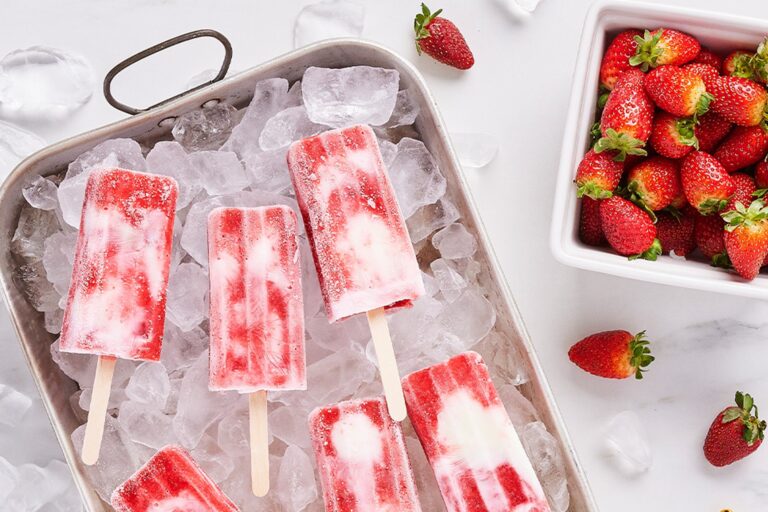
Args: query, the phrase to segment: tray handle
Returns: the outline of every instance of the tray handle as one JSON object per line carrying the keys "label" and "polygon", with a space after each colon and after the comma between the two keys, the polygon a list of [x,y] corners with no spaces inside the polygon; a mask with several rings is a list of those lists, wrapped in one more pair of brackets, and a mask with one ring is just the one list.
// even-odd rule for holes
{"label": "tray handle", "polygon": [[[231,63],[233,50],[230,41],[220,32],[210,29],[200,29],[177,36],[162,42],[135,54],[120,62],[109,71],[105,77],[103,85],[103,93],[108,103],[115,108],[132,115],[142,113],[175,100],[187,94],[212,84],[221,80],[225,77]],[[122,71],[149,56],[184,42],[203,37],[210,37],[219,41],[225,49],[224,59],[217,75],[211,80],[195,87],[187,90],[144,109],[139,109],[128,106],[114,98],[111,89],[112,80]]]}

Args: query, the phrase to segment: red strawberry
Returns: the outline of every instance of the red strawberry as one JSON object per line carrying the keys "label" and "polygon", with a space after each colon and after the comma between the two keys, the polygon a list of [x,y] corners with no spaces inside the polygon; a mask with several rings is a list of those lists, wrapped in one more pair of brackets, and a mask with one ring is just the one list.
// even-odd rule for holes
{"label": "red strawberry", "polygon": [[660,212],[658,216],[656,225],[658,237],[662,246],[664,255],[673,252],[675,256],[685,257],[695,249],[694,232],[695,219],[691,214],[685,213],[677,217],[665,212]]}
{"label": "red strawberry", "polygon": [[603,57],[600,70],[600,84],[609,90],[613,89],[616,81],[621,74],[632,67],[628,60],[637,53],[638,44],[635,38],[642,35],[641,30],[631,29],[622,32],[615,37],[608,47]]}
{"label": "red strawberry", "polygon": [[640,66],[643,71],[662,65],[681,65],[691,61],[697,57],[701,49],[700,44],[694,37],[676,30],[660,28],[652,32],[646,30],[643,37],[637,37],[638,47],[636,55],[630,59],[630,63],[635,66]]}
{"label": "red strawberry", "polygon": [[722,63],[722,58],[710,50],[703,47],[697,57],[691,62],[696,63],[706,64],[712,66],[717,70],[721,69]]}
{"label": "red strawberry", "polygon": [[636,379],[643,379],[643,374],[654,359],[650,352],[649,343],[645,338],[645,330],[634,336],[629,332],[622,330],[615,330],[595,333],[579,341],[570,348],[568,353],[569,359],[581,369],[596,376],[617,379],[624,379],[634,375]]}
{"label": "red strawberry", "polygon": [[601,132],[603,136],[595,145],[595,149],[598,153],[609,150],[616,150],[618,160],[624,160],[628,154],[643,155],[648,154],[643,148],[651,133],[654,111],[654,106],[647,95],[643,86],[644,74],[638,70],[632,69],[622,74],[616,83],[614,89],[609,96],[601,117]]}
{"label": "red strawberry", "polygon": [[728,137],[722,142],[713,155],[729,173],[748,167],[765,158],[768,153],[768,133],[763,127],[759,126],[742,127],[738,127],[732,131]]}
{"label": "red strawberry", "polygon": [[716,147],[729,133],[734,124],[720,116],[710,112],[698,119],[698,123],[694,128],[694,132],[699,144],[699,150],[706,152],[712,152]]}
{"label": "red strawberry", "polygon": [[754,279],[758,274],[763,262],[768,254],[768,210],[762,200],[756,200],[747,206],[740,203],[735,204],[735,209],[721,215],[726,222],[725,231],[725,244],[727,253],[734,268],[739,275],[748,280]]}
{"label": "red strawberry", "polygon": [[746,50],[738,50],[727,55],[722,64],[722,75],[731,76],[752,79],[753,75],[750,62],[754,54],[753,52]]}
{"label": "red strawberry", "polygon": [[675,66],[659,66],[648,74],[644,81],[645,88],[652,101],[660,108],[674,115],[682,117],[703,115],[709,109],[709,105],[712,100],[712,95],[707,92],[704,81],[701,77],[685,69]]}
{"label": "red strawberry", "polygon": [[735,191],[735,183],[722,166],[712,155],[699,151],[694,151],[684,159],[681,168],[681,180],[688,202],[704,215],[708,215],[716,213],[723,209]]}
{"label": "red strawberry", "polygon": [[712,104],[712,111],[720,115],[726,119],[738,125],[745,126],[754,126],[765,122],[766,114],[766,106],[768,102],[768,93],[763,86],[749,79],[730,76],[722,76],[715,81],[709,91],[714,95],[715,100]]}
{"label": "red strawberry", "polygon": [[711,87],[715,80],[721,76],[717,68],[707,64],[694,62],[682,66],[682,69],[699,77],[703,80],[707,90]]}
{"label": "red strawberry", "polygon": [[706,459],[714,466],[723,467],[746,457],[758,449],[763,441],[766,428],[766,421],[758,419],[758,410],[752,397],[748,394],[737,392],[735,398],[736,406],[728,407],[719,413],[711,425],[705,439],[703,448]]}
{"label": "red strawberry", "polygon": [[740,203],[745,206],[750,204],[754,198],[753,195],[757,188],[755,182],[751,176],[743,173],[736,173],[731,176],[733,178],[736,188],[735,192],[724,209],[723,213],[736,209],[736,204]]}
{"label": "red strawberry", "polygon": [[[716,215],[706,216],[699,215],[695,218],[694,233],[694,238],[697,246],[704,256],[710,260],[714,266],[720,266],[715,263],[727,258],[725,251],[724,232],[724,222],[721,217]],[[729,261],[727,266],[730,266]]]}
{"label": "red strawberry", "polygon": [[471,68],[474,63],[474,57],[462,34],[453,22],[440,16],[442,9],[431,13],[428,7],[422,2],[422,12],[416,15],[414,21],[414,28],[416,35],[416,45],[419,55],[423,52],[440,62],[459,69],[464,70]]}
{"label": "red strawberry", "polygon": [[698,141],[695,136],[695,121],[691,118],[686,118],[676,117],[666,112],[659,112],[655,117],[650,141],[651,145],[656,152],[664,157],[673,158],[681,158],[690,153],[693,149],[698,147]]}
{"label": "red strawberry", "polygon": [[638,164],[629,171],[627,178],[627,188],[632,194],[632,199],[653,211],[658,211],[670,205],[674,199],[678,197],[682,191],[678,166],[673,160],[658,156],[649,158]]}
{"label": "red strawberry", "polygon": [[577,170],[575,181],[578,188],[577,193],[578,197],[587,196],[593,199],[602,199],[610,197],[619,184],[623,173],[624,163],[615,160],[613,152],[596,153],[594,150],[590,150],[581,161]]}
{"label": "red strawberry", "polygon": [[627,200],[617,196],[613,196],[600,202],[600,214],[601,224],[607,241],[616,252],[622,255],[628,256],[632,259],[641,258],[654,261],[661,252],[660,242],[656,239],[656,229],[649,215],[638,206]]}
{"label": "red strawberry", "polygon": [[600,220],[599,209],[599,201],[586,196],[581,199],[581,206],[579,232],[580,240],[587,245],[596,246],[600,246],[606,243]]}
{"label": "red strawberry", "polygon": [[757,187],[760,189],[768,188],[768,162],[762,161],[757,164],[755,168],[755,179]]}

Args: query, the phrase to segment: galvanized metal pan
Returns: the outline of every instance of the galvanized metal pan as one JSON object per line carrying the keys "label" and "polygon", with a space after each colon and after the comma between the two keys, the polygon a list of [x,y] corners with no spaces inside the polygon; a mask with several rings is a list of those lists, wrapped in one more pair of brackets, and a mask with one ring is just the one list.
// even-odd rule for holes
{"label": "galvanized metal pan", "polygon": [[[570,512],[596,511],[597,507],[591,494],[519,312],[501,271],[477,212],[437,107],[423,79],[413,66],[394,53],[376,44],[352,39],[337,39],[314,44],[292,52],[227,79],[198,89],[142,112],[128,107],[124,110],[140,113],[132,117],[69,139],[44,149],[28,158],[16,168],[0,190],[0,248],[2,252],[0,280],[20,342],[54,428],[89,512],[111,511],[90,488],[69,436],[81,423],[70,407],[69,397],[76,389],[76,384],[60,371],[51,358],[50,347],[55,338],[45,331],[42,315],[33,309],[13,281],[15,265],[10,253],[10,242],[16,227],[23,202],[21,188],[31,176],[46,176],[62,172],[74,158],[105,140],[118,137],[131,138],[150,147],[156,140],[168,139],[175,118],[212,100],[223,101],[238,108],[246,106],[250,100],[256,81],[280,76],[292,82],[299,79],[309,66],[336,67],[364,65],[398,69],[402,87],[409,90],[422,109],[415,125],[424,142],[436,159],[448,183],[448,194],[460,210],[464,225],[478,238],[477,258],[482,267],[486,291],[497,312],[497,328],[507,343],[515,344],[532,379],[520,389],[533,403],[548,429],[561,444],[566,463],[571,499]],[[162,50],[165,42],[142,53]]]}

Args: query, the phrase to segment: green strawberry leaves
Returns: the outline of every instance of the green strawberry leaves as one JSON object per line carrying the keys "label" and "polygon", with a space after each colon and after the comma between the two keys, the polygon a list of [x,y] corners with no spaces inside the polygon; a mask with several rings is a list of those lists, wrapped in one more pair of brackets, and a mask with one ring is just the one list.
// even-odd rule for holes
{"label": "green strawberry leaves", "polygon": [[643,72],[647,72],[649,68],[656,67],[658,59],[663,54],[663,48],[658,44],[663,34],[663,29],[660,29],[653,33],[646,29],[643,36],[635,36],[635,40],[638,44],[637,53],[628,60],[631,66],[639,66]]}
{"label": "green strawberry leaves", "polygon": [[442,9],[439,9],[432,14],[430,10],[423,2],[421,6],[422,11],[415,16],[414,21],[414,29],[416,36],[416,46],[419,56],[422,52],[418,40],[426,38],[431,35],[427,26],[438,16],[442,13]]}
{"label": "green strawberry leaves", "polygon": [[624,133],[620,133],[611,128],[608,128],[604,137],[600,138],[594,145],[594,149],[596,153],[600,153],[604,151],[616,151],[615,161],[620,162],[625,161],[627,155],[637,155],[646,156],[647,152],[644,148],[645,144],[644,142],[628,135]]}
{"label": "green strawberry leaves", "polygon": [[656,359],[651,354],[649,345],[650,343],[645,337],[646,331],[641,331],[629,342],[630,360],[630,365],[636,369],[635,374],[635,378],[639,380],[643,378],[643,372],[647,371],[647,367]]}
{"label": "green strawberry leaves", "polygon": [[[725,410],[721,421],[723,424],[735,421],[740,419],[744,427],[742,433],[742,437],[746,442],[748,446],[752,446],[756,441],[764,439],[764,435],[766,428],[766,421],[758,419],[758,410],[751,395],[737,391],[735,397],[736,407],[731,407]],[[754,415],[751,413],[754,408]]]}
{"label": "green strawberry leaves", "polygon": [[725,229],[731,233],[740,226],[750,227],[762,222],[768,218],[768,208],[762,200],[756,199],[747,207],[739,201],[736,202],[734,210],[731,210],[721,215],[726,224]]}

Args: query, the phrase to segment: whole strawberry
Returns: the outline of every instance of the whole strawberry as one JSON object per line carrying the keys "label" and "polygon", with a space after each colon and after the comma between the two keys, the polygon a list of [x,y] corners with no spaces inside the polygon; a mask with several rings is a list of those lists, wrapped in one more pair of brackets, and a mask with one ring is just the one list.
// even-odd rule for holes
{"label": "whole strawberry", "polygon": [[716,113],[735,124],[742,126],[754,126],[765,122],[766,116],[766,107],[768,103],[768,93],[762,85],[749,79],[730,76],[722,76],[715,81],[709,91],[713,94],[715,99],[711,105],[712,111]]}
{"label": "whole strawberry", "polygon": [[666,65],[657,67],[647,75],[644,81],[645,88],[652,101],[660,108],[674,115],[682,117],[694,116],[700,116],[706,113],[712,100],[712,95],[707,92],[704,81],[701,77],[685,69],[675,66]]}
{"label": "whole strawberry", "polygon": [[657,156],[648,158],[635,166],[627,173],[627,189],[632,195],[632,200],[638,204],[646,207],[652,211],[657,211],[667,207],[681,194],[682,190],[678,165],[672,160]]}
{"label": "whole strawberry", "polygon": [[737,392],[735,398],[736,406],[728,407],[719,413],[711,425],[705,439],[703,448],[705,457],[713,466],[722,467],[733,463],[746,457],[758,449],[763,440],[767,422],[758,418],[758,410],[752,397],[748,394]]}
{"label": "whole strawberry", "polygon": [[724,230],[725,223],[721,217],[716,215],[704,216],[699,215],[695,218],[694,233],[694,238],[696,245],[701,252],[710,262],[713,266],[730,268],[730,262],[725,251]]}
{"label": "whole strawberry", "polygon": [[698,141],[699,146],[699,150],[709,153],[711,153],[717,146],[730,132],[733,126],[731,122],[712,112],[711,111],[697,120],[698,122],[694,128],[694,133]]}
{"label": "whole strawberry", "polygon": [[692,214],[685,212],[676,217],[666,212],[660,212],[657,216],[657,235],[661,243],[664,254],[674,253],[675,256],[684,257],[691,253],[695,249],[694,230],[695,220]]}
{"label": "whole strawberry", "polygon": [[652,148],[660,155],[669,158],[677,159],[683,157],[700,146],[695,133],[695,122],[692,118],[686,117],[677,117],[666,112],[660,112],[655,115],[650,141]]}
{"label": "whole strawberry", "polygon": [[671,29],[660,28],[652,32],[645,30],[643,37],[637,36],[638,49],[636,55],[629,60],[633,66],[640,66],[643,71],[662,65],[681,65],[691,61],[697,57],[701,48],[700,44],[693,36]]}
{"label": "whole strawberry", "polygon": [[631,29],[620,33],[612,40],[605,53],[602,60],[600,70],[600,84],[609,90],[613,89],[616,81],[621,74],[632,67],[629,62],[630,58],[637,53],[638,44],[635,38],[642,35],[641,30]]}
{"label": "whole strawberry", "polygon": [[624,163],[614,159],[614,154],[610,152],[597,153],[593,150],[590,150],[581,161],[577,170],[575,181],[577,187],[577,193],[578,197],[586,196],[595,199],[602,199],[610,197],[619,184],[623,173]]}
{"label": "whole strawberry", "polygon": [[724,213],[722,216],[726,223],[725,230],[725,247],[731,263],[738,274],[745,279],[752,280],[757,276],[764,261],[768,255],[768,210],[762,200],[755,200],[748,206],[737,203],[734,210]]}
{"label": "whole strawberry", "polygon": [[579,230],[579,237],[582,242],[588,245],[595,246],[600,246],[605,244],[606,240],[602,229],[599,212],[600,208],[599,201],[586,196],[581,199],[580,221]]}
{"label": "whole strawberry", "polygon": [[584,371],[600,377],[618,379],[624,379],[634,375],[636,379],[643,379],[643,374],[654,359],[650,352],[649,343],[645,338],[645,330],[634,336],[629,332],[622,330],[614,330],[601,332],[588,336],[575,344],[569,349],[568,355],[570,360]]}
{"label": "whole strawberry", "polygon": [[752,79],[753,77],[751,62],[754,53],[747,50],[738,50],[727,55],[722,64],[722,71],[723,75]]}
{"label": "whole strawberry", "polygon": [[768,153],[768,133],[762,126],[738,127],[732,131],[726,139],[722,142],[713,155],[729,173],[746,168],[764,159]]}
{"label": "whole strawberry", "polygon": [[726,206],[728,201],[735,191],[735,183],[722,166],[712,155],[699,151],[694,151],[684,158],[681,168],[681,179],[684,192],[689,203],[703,215],[709,215],[719,212]]}
{"label": "whole strawberry", "polygon": [[640,258],[655,261],[661,252],[660,243],[656,237],[657,233],[656,228],[650,216],[643,210],[632,202],[618,196],[614,196],[600,202],[600,213],[601,225],[607,241],[614,250],[621,255],[628,256],[632,259]]}
{"label": "whole strawberry", "polygon": [[754,198],[753,196],[757,188],[754,179],[747,174],[741,173],[736,173],[731,175],[735,185],[735,191],[722,213],[737,209],[736,208],[736,204],[749,205]]}
{"label": "whole strawberry", "polygon": [[440,16],[442,9],[431,13],[428,7],[422,3],[422,12],[416,15],[414,21],[414,28],[416,36],[416,45],[419,55],[423,52],[440,62],[459,69],[464,70],[471,68],[474,63],[474,57],[462,34],[453,22]]}
{"label": "whole strawberry", "polygon": [[702,47],[700,52],[697,56],[692,62],[695,63],[705,64],[709,65],[713,67],[717,70],[721,69],[723,60],[721,57],[710,50]]}
{"label": "whole strawberry", "polygon": [[644,147],[651,134],[654,112],[654,106],[645,91],[643,84],[644,74],[637,69],[630,69],[620,76],[609,96],[601,116],[600,124],[602,136],[595,145],[595,151],[599,153],[605,151],[616,151],[616,159],[622,161],[629,155],[643,155],[647,154]]}
{"label": "whole strawberry", "polygon": [[768,161],[763,161],[758,163],[755,167],[755,178],[756,184],[759,189],[764,189],[768,188]]}

